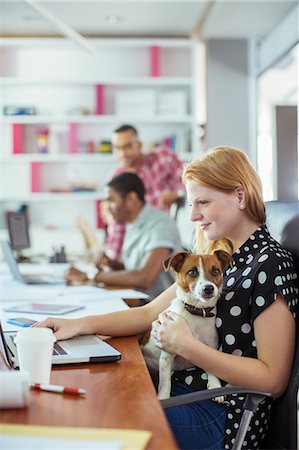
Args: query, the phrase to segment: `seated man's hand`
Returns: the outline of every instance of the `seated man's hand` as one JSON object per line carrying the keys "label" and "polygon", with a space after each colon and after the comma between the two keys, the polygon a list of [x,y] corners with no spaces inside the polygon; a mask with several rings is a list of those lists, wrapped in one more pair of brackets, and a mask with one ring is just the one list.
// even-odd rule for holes
{"label": "seated man's hand", "polygon": [[79,270],[72,266],[65,272],[64,277],[67,284],[86,284],[89,280],[87,274]]}
{"label": "seated man's hand", "polygon": [[123,264],[117,261],[110,259],[104,252],[98,260],[96,266],[100,271],[105,271],[107,268],[114,271],[116,270],[120,270],[124,269],[124,268]]}

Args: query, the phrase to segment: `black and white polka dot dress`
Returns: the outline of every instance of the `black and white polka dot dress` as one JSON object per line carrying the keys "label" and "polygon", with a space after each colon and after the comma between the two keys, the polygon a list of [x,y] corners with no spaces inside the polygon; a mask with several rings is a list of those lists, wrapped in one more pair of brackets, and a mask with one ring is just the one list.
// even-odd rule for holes
{"label": "black and white polka dot dress", "polygon": [[[275,301],[279,293],[287,300],[289,309],[295,317],[298,299],[298,286],[297,275],[295,271],[290,253],[281,247],[279,243],[271,237],[265,224],[255,232],[233,255],[233,264],[229,267],[224,275],[222,296],[218,302],[218,308],[216,321],[219,337],[220,350],[230,354],[256,358],[257,354],[253,323],[260,313]],[[243,449],[257,448],[265,433],[273,399],[266,398],[260,405],[252,420],[244,441]],[[227,421],[225,441],[225,449],[231,448],[235,438],[243,410],[244,395],[232,395],[227,398]],[[198,368],[194,368],[184,371],[175,372],[173,376],[176,381],[183,382],[195,390],[206,389],[207,374]]]}

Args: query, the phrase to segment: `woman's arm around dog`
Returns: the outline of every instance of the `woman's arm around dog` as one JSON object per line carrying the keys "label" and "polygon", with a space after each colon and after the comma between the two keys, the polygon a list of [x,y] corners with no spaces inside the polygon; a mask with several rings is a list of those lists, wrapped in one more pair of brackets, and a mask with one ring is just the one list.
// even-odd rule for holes
{"label": "woman's arm around dog", "polygon": [[295,336],[295,322],[283,298],[279,295],[277,300],[254,320],[254,327],[257,350],[257,359],[229,354],[213,349],[198,341],[193,335],[185,320],[176,314],[170,312],[162,313],[153,325],[152,334],[158,339],[160,348],[171,353],[176,353],[198,366],[231,384],[256,389],[270,393],[275,397],[280,396],[286,388],[291,370],[294,352]]}

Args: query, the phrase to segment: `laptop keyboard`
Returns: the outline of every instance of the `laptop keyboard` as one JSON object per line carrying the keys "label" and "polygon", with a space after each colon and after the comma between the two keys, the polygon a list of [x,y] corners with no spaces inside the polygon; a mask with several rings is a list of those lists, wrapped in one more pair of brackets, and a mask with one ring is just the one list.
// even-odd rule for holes
{"label": "laptop keyboard", "polygon": [[[68,354],[59,344],[55,343],[54,342],[53,355],[64,355]],[[14,339],[14,336],[9,335],[9,337],[15,347]]]}
{"label": "laptop keyboard", "polygon": [[56,343],[54,343],[53,354],[54,355],[65,355],[68,353],[65,350]]}

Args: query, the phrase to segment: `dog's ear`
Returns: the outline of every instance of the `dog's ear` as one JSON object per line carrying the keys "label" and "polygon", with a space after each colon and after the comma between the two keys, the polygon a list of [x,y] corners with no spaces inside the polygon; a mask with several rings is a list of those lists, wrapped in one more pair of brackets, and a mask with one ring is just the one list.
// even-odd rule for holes
{"label": "dog's ear", "polygon": [[215,250],[213,254],[217,257],[221,264],[222,270],[224,271],[229,265],[233,260],[232,256],[227,252],[223,250]]}
{"label": "dog's ear", "polygon": [[184,252],[177,252],[172,255],[167,259],[165,260],[163,265],[165,271],[168,271],[170,268],[171,267],[174,271],[179,272],[186,258],[189,254],[190,253]]}

